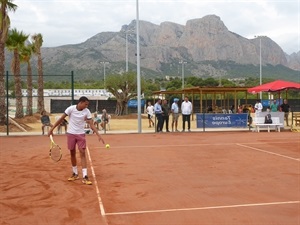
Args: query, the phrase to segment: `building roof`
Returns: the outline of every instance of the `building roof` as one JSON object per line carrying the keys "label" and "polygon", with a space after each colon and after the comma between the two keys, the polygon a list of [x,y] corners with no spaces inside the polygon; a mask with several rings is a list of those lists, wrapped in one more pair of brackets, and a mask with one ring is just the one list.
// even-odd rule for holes
{"label": "building roof", "polygon": [[214,94],[212,93],[220,94],[236,92],[243,92],[247,93],[247,89],[248,91],[249,87],[201,87],[197,86],[197,87],[186,88],[178,90],[160,91],[154,91],[153,93],[154,95],[161,94]]}

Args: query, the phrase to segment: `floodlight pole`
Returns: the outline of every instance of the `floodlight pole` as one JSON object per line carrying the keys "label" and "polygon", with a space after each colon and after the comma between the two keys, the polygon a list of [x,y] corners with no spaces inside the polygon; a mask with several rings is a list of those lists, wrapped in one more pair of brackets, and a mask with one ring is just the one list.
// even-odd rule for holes
{"label": "floodlight pole", "polygon": [[126,72],[128,72],[128,35],[127,31],[125,31],[126,35]]}
{"label": "floodlight pole", "polygon": [[[183,65],[182,66],[182,90],[183,90],[185,85],[184,78],[184,64],[188,63],[182,60],[178,62],[180,63],[179,64]],[[182,93],[182,99],[184,97]]]}
{"label": "floodlight pole", "polygon": [[128,72],[128,67],[129,69],[128,65],[129,61],[128,52],[128,34],[134,31],[132,30],[127,30],[125,31],[126,39],[125,37],[126,43],[126,70],[124,71]]}
{"label": "floodlight pole", "polygon": [[[263,36],[254,36],[255,38],[259,38],[260,43],[260,85],[262,85],[262,54],[261,53],[262,53],[261,38]],[[260,98],[262,101],[262,92],[260,92]]]}
{"label": "floodlight pole", "polygon": [[[261,47],[261,37],[259,37],[260,43],[260,85],[262,85],[262,62]],[[262,92],[260,92],[260,98],[262,101]]]}
{"label": "floodlight pole", "polygon": [[110,63],[108,62],[102,62],[100,63],[104,65],[103,66],[104,72],[103,70],[104,74],[104,87],[106,90],[106,69],[105,65]]}
{"label": "floodlight pole", "polygon": [[137,46],[137,102],[138,120],[138,133],[141,133],[141,86],[140,69],[140,49],[139,32],[139,7],[138,0],[136,0],[136,28]]}

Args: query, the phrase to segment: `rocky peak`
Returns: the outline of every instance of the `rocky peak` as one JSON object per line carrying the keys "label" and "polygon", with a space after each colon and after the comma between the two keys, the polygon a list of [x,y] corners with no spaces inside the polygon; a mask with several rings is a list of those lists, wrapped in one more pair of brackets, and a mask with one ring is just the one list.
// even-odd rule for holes
{"label": "rocky peak", "polygon": [[[267,64],[276,65],[280,64],[298,70],[300,69],[300,53],[296,53],[289,56],[285,55],[279,45],[269,38],[263,36],[252,39],[248,39],[228,30],[222,20],[217,15],[209,15],[202,18],[188,20],[185,25],[182,25],[171,22],[163,22],[158,25],[145,21],[140,21],[140,33],[141,67],[160,73],[164,71],[163,65],[173,66],[182,60],[193,63],[194,67],[191,71],[194,75],[202,69],[200,64],[204,61],[232,61],[238,64],[248,64],[259,65],[260,61],[260,39],[261,41],[262,64]],[[126,30],[127,33],[129,64],[136,64],[136,22],[134,19],[130,24],[122,26],[120,32],[103,32],[99,33],[82,43],[74,45],[68,45],[52,48],[42,48],[45,68],[52,67],[56,69],[60,67],[68,69],[79,70],[99,71],[100,62],[105,61],[110,62],[108,68],[118,63],[124,65],[126,48]],[[208,74],[212,72],[204,72]]]}
{"label": "rocky peak", "polygon": [[300,70],[300,51],[297,53],[293,53],[290,55],[286,55],[287,61],[290,68],[296,70]]}

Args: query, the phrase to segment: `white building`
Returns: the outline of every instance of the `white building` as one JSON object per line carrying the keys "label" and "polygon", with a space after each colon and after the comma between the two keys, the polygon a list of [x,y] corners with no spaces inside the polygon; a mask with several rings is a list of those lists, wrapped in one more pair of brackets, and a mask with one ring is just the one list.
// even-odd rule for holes
{"label": "white building", "polygon": [[[92,96],[97,97],[101,97],[105,99],[112,97],[113,97],[112,93],[111,93],[104,89],[74,89],[74,96],[85,96],[87,97]],[[44,89],[44,96],[51,97],[51,96],[60,97],[64,97],[71,96],[72,94],[72,90],[70,89]],[[22,89],[22,96],[27,96],[27,89]],[[33,93],[32,96],[38,96],[38,94],[37,89],[33,89]]]}

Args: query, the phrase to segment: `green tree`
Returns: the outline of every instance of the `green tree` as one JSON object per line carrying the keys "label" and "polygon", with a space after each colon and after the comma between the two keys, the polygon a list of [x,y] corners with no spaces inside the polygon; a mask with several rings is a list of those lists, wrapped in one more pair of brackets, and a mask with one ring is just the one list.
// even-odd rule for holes
{"label": "green tree", "polygon": [[221,79],[221,85],[224,87],[234,87],[237,85],[235,83],[227,79]]}
{"label": "green tree", "polygon": [[182,82],[181,80],[177,78],[178,79],[171,80],[171,81],[167,83],[166,88],[166,90],[174,90],[181,89],[182,87]]}
{"label": "green tree", "polygon": [[0,106],[1,104],[0,111],[0,125],[4,125],[5,123],[6,107],[2,107],[5,106],[5,85],[4,87],[5,79],[5,43],[7,39],[8,35],[8,31],[10,26],[10,19],[8,15],[8,11],[12,11],[15,12],[17,8],[17,5],[13,4],[13,0],[0,0],[0,52]]}
{"label": "green tree", "polygon": [[9,34],[6,43],[8,50],[13,52],[13,58],[11,62],[11,70],[14,75],[15,86],[16,100],[16,111],[15,116],[16,118],[20,118],[24,117],[23,108],[22,96],[22,92],[21,90],[22,88],[20,70],[20,51],[24,48],[25,42],[28,38],[29,35],[25,35],[22,31],[20,32],[16,30],[18,29],[13,29]]}
{"label": "green tree", "polygon": [[21,62],[25,62],[27,65],[27,100],[26,115],[32,116],[33,114],[32,108],[33,102],[32,93],[33,95],[33,91],[32,74],[31,64],[30,60],[32,55],[33,49],[33,45],[26,45],[28,46],[24,46],[20,53],[20,58]]}
{"label": "green tree", "polygon": [[187,85],[190,84],[190,85],[195,87],[199,86],[203,86],[204,84],[204,83],[203,79],[198,77],[192,76],[191,76],[186,79],[186,83]]}
{"label": "green tree", "polygon": [[33,44],[33,50],[34,54],[36,54],[38,58],[38,62],[37,66],[38,72],[38,102],[37,109],[38,113],[41,113],[44,109],[44,89],[43,70],[43,65],[42,60],[41,49],[43,41],[43,36],[40,34],[36,34],[32,36]]}
{"label": "green tree", "polygon": [[146,83],[145,81],[144,90],[144,95],[146,99],[152,98],[152,92],[155,91],[159,90],[160,88],[160,87],[159,83],[154,83],[149,80]]}
{"label": "green tree", "polygon": [[[106,81],[106,89],[114,95],[117,101],[117,103],[115,113],[117,116],[124,115],[128,113],[127,106],[128,101],[133,98],[137,97],[137,84],[136,73],[132,72],[128,72],[120,75],[119,74],[115,75],[111,75],[107,76]],[[142,80],[141,83],[143,82]]]}
{"label": "green tree", "polygon": [[219,84],[219,82],[213,78],[208,78],[204,80],[204,85],[202,86],[211,87],[217,87]]}

